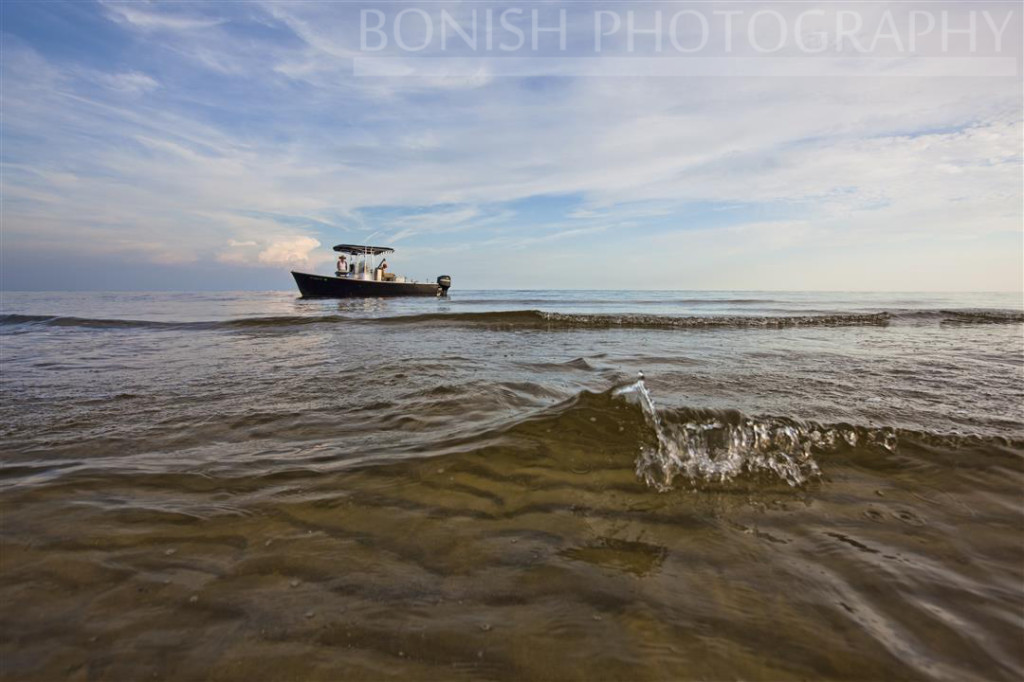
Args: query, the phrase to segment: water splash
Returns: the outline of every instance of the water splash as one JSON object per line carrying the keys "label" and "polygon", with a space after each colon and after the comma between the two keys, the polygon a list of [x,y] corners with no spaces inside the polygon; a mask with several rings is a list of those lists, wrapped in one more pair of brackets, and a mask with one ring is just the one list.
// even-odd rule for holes
{"label": "water splash", "polygon": [[820,477],[821,472],[812,455],[860,445],[878,446],[890,451],[896,448],[896,436],[892,430],[867,430],[844,426],[830,427],[803,425],[787,420],[767,418],[750,418],[737,413],[727,416],[685,419],[678,423],[664,420],[658,411],[640,373],[636,382],[616,389],[612,395],[635,399],[655,437],[654,445],[642,444],[636,463],[636,475],[649,486],[661,491],[669,490],[677,477],[682,476],[695,486],[704,483],[724,483],[744,474],[769,474],[795,487]]}

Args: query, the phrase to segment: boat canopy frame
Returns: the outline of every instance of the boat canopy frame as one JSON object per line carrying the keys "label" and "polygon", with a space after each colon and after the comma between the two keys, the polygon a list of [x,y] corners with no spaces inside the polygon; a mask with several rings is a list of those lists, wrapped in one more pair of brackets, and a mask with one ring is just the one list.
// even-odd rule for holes
{"label": "boat canopy frame", "polygon": [[344,244],[338,244],[333,247],[334,251],[348,254],[356,256],[363,256],[367,255],[372,256],[393,253],[395,249],[387,247],[371,246]]}

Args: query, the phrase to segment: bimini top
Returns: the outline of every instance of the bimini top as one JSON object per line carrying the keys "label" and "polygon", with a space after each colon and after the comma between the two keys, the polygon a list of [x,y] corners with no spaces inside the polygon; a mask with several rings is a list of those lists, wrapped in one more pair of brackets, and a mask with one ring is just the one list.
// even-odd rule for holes
{"label": "bimini top", "polygon": [[333,247],[334,251],[356,255],[366,254],[373,255],[378,255],[382,254],[393,253],[394,249],[387,247],[357,245],[345,244],[340,244]]}

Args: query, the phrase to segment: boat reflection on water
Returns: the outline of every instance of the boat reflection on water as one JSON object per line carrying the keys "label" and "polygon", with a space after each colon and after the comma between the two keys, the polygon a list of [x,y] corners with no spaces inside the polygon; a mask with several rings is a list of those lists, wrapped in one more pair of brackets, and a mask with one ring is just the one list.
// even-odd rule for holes
{"label": "boat reflection on water", "polygon": [[[385,255],[394,252],[393,248],[363,245],[340,244],[333,247],[335,251],[352,257],[346,271],[338,270],[335,276],[329,276],[291,271],[303,298],[393,297],[398,296],[445,296],[451,285],[451,278],[447,275],[439,276],[434,283],[421,283],[387,271]],[[380,261],[373,262],[378,255],[382,257]]]}

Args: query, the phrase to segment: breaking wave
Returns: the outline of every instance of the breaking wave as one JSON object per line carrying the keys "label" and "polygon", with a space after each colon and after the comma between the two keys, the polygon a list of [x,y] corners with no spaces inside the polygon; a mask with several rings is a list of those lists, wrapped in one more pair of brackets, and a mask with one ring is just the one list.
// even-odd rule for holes
{"label": "breaking wave", "polygon": [[536,310],[466,313],[436,313],[380,318],[379,322],[394,324],[427,323],[440,323],[547,328],[677,328],[690,329],[713,328],[779,328],[813,326],[836,326],[887,325],[890,316],[886,313],[785,316],[720,316],[668,316],[649,314],[579,314],[551,312]]}
{"label": "breaking wave", "polygon": [[528,460],[537,452],[545,452],[545,468],[568,467],[575,472],[585,461],[602,462],[605,456],[628,457],[637,479],[647,487],[662,493],[676,488],[709,491],[778,485],[799,488],[821,480],[829,457],[837,454],[858,459],[869,467],[878,463],[876,456],[918,459],[930,466],[962,466],[961,456],[974,460],[979,453],[1008,458],[1003,464],[1016,468],[1023,442],[1003,438],[957,433],[930,433],[888,426],[869,426],[844,423],[824,423],[777,416],[749,416],[737,410],[706,409],[690,407],[659,409],[642,376],[637,380],[600,393],[584,391],[563,402],[483,433],[475,432],[426,450],[466,452],[503,438],[512,438],[519,456]]}
{"label": "breaking wave", "polygon": [[960,325],[985,324],[1012,324],[1024,322],[1024,313],[1010,310],[941,310],[853,313],[833,313],[775,316],[735,315],[680,316],[634,313],[612,314],[562,313],[530,309],[523,310],[476,312],[442,312],[376,317],[359,317],[336,314],[251,317],[228,320],[188,322],[90,318],[67,316],[8,314],[0,315],[0,326],[24,325],[50,327],[76,327],[104,329],[205,330],[271,329],[317,325],[346,324],[422,325],[484,327],[494,329],[607,329],[620,328],[643,329],[776,329],[802,327],[886,326],[894,322],[931,322]]}
{"label": "breaking wave", "polygon": [[341,323],[407,325],[424,324],[552,329],[567,328],[679,328],[683,329],[720,328],[779,328],[817,326],[886,325],[890,319],[888,313],[784,316],[667,316],[644,314],[575,314],[548,312],[537,310],[454,313],[435,313],[369,318],[351,317],[342,315],[257,317],[207,322],[172,322],[10,314],[0,316],[0,325],[37,325],[54,327],[121,328],[143,328],[177,330],[203,330],[286,327]]}
{"label": "breaking wave", "polygon": [[961,325],[984,324],[1018,324],[1024,322],[1024,312],[1016,310],[1002,309],[938,309],[934,310],[915,310],[899,311],[892,313],[893,319],[911,322],[937,322],[941,324],[956,324]]}
{"label": "breaking wave", "polygon": [[[782,302],[776,299],[766,298],[658,298],[652,299],[638,298],[629,302],[635,305],[667,306],[674,305],[703,306],[742,305],[759,305]],[[526,297],[499,299],[489,298],[466,298],[459,296],[459,304],[486,304],[505,303],[517,305],[551,304],[552,298],[532,298]],[[588,305],[601,304],[622,304],[622,298],[590,298],[586,300]]]}
{"label": "breaking wave", "polygon": [[963,310],[941,311],[944,323],[959,324],[1011,324],[1024,322],[1024,312],[1016,311]]}
{"label": "breaking wave", "polygon": [[30,325],[50,327],[77,327],[101,329],[143,329],[166,330],[205,330],[289,327],[346,322],[350,322],[354,319],[339,315],[311,316],[277,316],[241,318],[231,320],[184,322],[125,319],[83,318],[71,316],[60,316],[5,314],[0,316],[0,325]]}
{"label": "breaking wave", "polygon": [[459,443],[458,450],[471,443],[482,443],[499,434],[539,445],[548,453],[572,452],[587,458],[602,453],[629,453],[637,479],[649,488],[662,492],[679,487],[701,490],[729,489],[737,486],[782,484],[798,488],[822,479],[822,465],[831,454],[847,454],[860,458],[873,455],[923,456],[931,465],[946,462],[956,465],[958,451],[1015,452],[1023,446],[1018,442],[979,436],[920,432],[892,427],[821,423],[774,416],[749,416],[737,410],[713,410],[688,407],[672,409],[658,408],[642,377],[636,381],[598,394],[585,391],[564,402],[523,419],[518,419],[494,432],[473,435]]}

